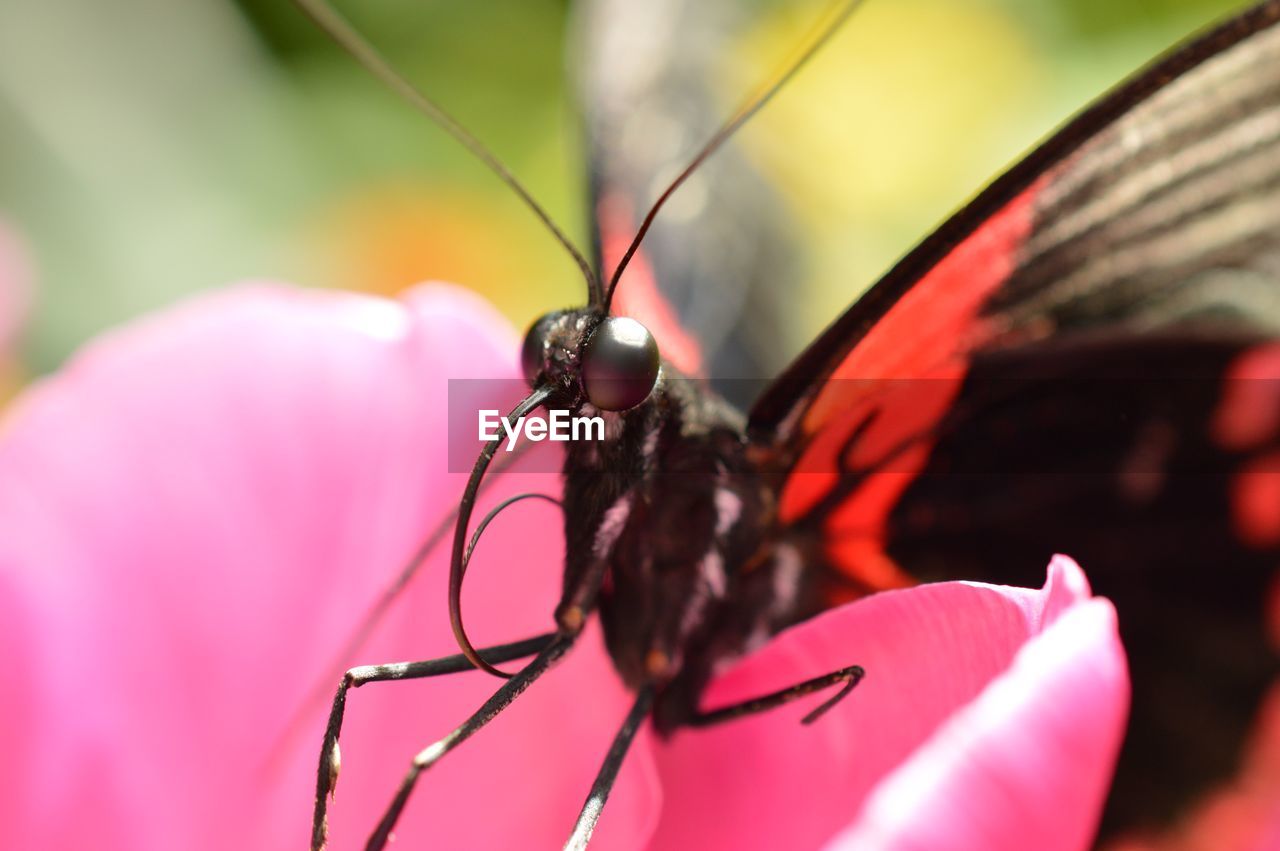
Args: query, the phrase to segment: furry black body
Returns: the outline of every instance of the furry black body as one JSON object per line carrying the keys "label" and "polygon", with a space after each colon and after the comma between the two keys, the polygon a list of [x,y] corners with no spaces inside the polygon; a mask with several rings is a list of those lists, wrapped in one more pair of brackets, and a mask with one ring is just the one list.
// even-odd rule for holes
{"label": "furry black body", "polygon": [[595,410],[578,387],[578,351],[601,317],[592,311],[567,311],[546,318],[541,376],[560,390],[548,407],[565,406],[576,415],[601,415],[606,421],[605,440],[568,442],[564,466],[565,566],[563,593],[556,617],[562,629],[576,630],[594,607],[599,611],[610,657],[625,682],[633,688],[656,686],[655,723],[665,733],[685,723],[697,712],[700,693],[718,667],[756,646],[811,607],[801,605],[798,563],[787,548],[772,546],[773,490],[750,457],[741,414],[700,381],[682,377],[666,363],[651,396],[638,407],[616,413]]}

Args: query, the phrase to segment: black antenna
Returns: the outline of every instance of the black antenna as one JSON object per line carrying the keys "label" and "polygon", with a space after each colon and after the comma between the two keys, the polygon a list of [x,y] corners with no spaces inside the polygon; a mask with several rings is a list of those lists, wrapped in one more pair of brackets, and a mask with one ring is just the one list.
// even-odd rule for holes
{"label": "black antenna", "polygon": [[603,302],[608,313],[614,292],[622,275],[660,210],[669,198],[699,166],[717,151],[723,143],[775,96],[835,34],[864,0],[835,0],[797,50],[790,55],[780,71],[745,99],[743,103],[703,146],[688,164],[656,200],[644,218],[637,232],[610,279]]}
{"label": "black antenna", "polygon": [[329,36],[370,72],[444,130],[487,167],[514,192],[546,227],[577,263],[587,284],[589,302],[594,305],[603,303],[602,284],[583,255],[554,222],[546,211],[497,157],[472,134],[442,108],[393,68],[391,64],[332,7],[324,0],[292,0],[295,4]]}

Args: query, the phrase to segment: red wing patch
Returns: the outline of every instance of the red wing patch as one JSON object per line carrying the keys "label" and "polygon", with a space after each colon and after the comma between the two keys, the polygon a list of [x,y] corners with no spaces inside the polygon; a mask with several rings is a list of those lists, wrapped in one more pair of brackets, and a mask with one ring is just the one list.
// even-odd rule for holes
{"label": "red wing patch", "polygon": [[1254,453],[1234,476],[1231,491],[1231,514],[1236,535],[1244,545],[1259,549],[1280,546],[1280,450],[1274,447],[1280,432],[1280,363],[1280,345],[1270,344],[1251,349],[1237,358],[1224,377],[1222,397],[1211,421],[1210,434],[1217,445],[1230,451]]}
{"label": "red wing patch", "polygon": [[1256,449],[1275,439],[1280,432],[1280,393],[1275,392],[1280,385],[1280,345],[1264,345],[1246,352],[1238,358],[1225,375],[1223,396],[1214,415],[1211,430],[1215,442],[1224,449],[1247,451]]}
{"label": "red wing patch", "polygon": [[888,511],[928,459],[931,431],[951,406],[965,376],[968,354],[999,336],[999,326],[980,317],[983,305],[1013,271],[1017,249],[1030,232],[1037,184],[1015,199],[945,257],[886,313],[834,371],[830,380],[804,413],[800,433],[809,440],[782,489],[779,519],[790,524],[815,509],[851,471],[865,471],[865,480],[826,518],[830,557],[840,566],[879,587],[902,584],[906,578],[888,563],[873,565],[867,554],[878,549]]}
{"label": "red wing patch", "polygon": [[1040,188],[1039,182],[1020,195],[948,254],[893,306],[830,375],[833,383],[816,397],[804,415],[803,428],[809,434],[821,429],[835,412],[846,409],[853,395],[858,395],[858,381],[919,378],[951,360],[963,361],[967,353],[992,340],[1000,330],[992,323],[978,318],[983,306],[1014,270],[1017,250],[1031,232],[1034,199]]}

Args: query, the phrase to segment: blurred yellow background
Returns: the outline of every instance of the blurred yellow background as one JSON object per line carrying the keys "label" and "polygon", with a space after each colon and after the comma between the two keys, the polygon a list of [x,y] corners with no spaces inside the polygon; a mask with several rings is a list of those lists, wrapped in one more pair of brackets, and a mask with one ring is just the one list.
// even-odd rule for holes
{"label": "blurred yellow background", "polygon": [[[452,142],[334,48],[286,0],[61,0],[2,0],[0,33],[0,219],[26,243],[37,286],[15,361],[27,378],[57,367],[78,344],[107,327],[201,289],[259,277],[388,294],[426,278],[451,280],[480,290],[520,327],[547,309],[581,301],[581,285],[570,262],[505,189]],[[790,282],[803,306],[779,346],[792,354],[920,237],[1039,137],[1156,53],[1240,5],[1216,0],[870,0],[833,44],[741,135],[740,145],[778,188],[805,232],[811,280]],[[374,43],[499,153],[570,232],[585,241],[583,151],[564,74],[566,3],[559,0],[369,0],[342,6]],[[822,8],[822,2],[743,1],[747,21],[715,80],[728,107],[772,70]]]}

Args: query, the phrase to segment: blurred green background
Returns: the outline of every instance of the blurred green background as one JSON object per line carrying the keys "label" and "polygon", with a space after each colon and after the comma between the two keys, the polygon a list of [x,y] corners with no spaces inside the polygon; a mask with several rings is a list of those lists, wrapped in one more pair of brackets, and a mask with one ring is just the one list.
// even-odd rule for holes
{"label": "blurred green background", "polygon": [[[0,0],[0,218],[26,245],[35,284],[34,303],[10,363],[10,387],[56,367],[84,340],[112,325],[202,289],[261,277],[389,294],[423,279],[448,279],[480,290],[521,327],[546,309],[580,301],[581,286],[570,263],[522,207],[466,154],[333,47],[286,0]],[[827,51],[741,135],[742,147],[778,187],[803,225],[812,280],[790,282],[805,305],[781,346],[794,352],[899,255],[1029,145],[1121,77],[1184,36],[1240,6],[1223,0],[871,0]],[[582,152],[564,72],[566,2],[553,0],[367,0],[342,6],[374,43],[496,150],[571,233],[584,235]],[[724,56],[724,103],[732,104],[787,53],[821,2],[752,2],[740,49]]]}

